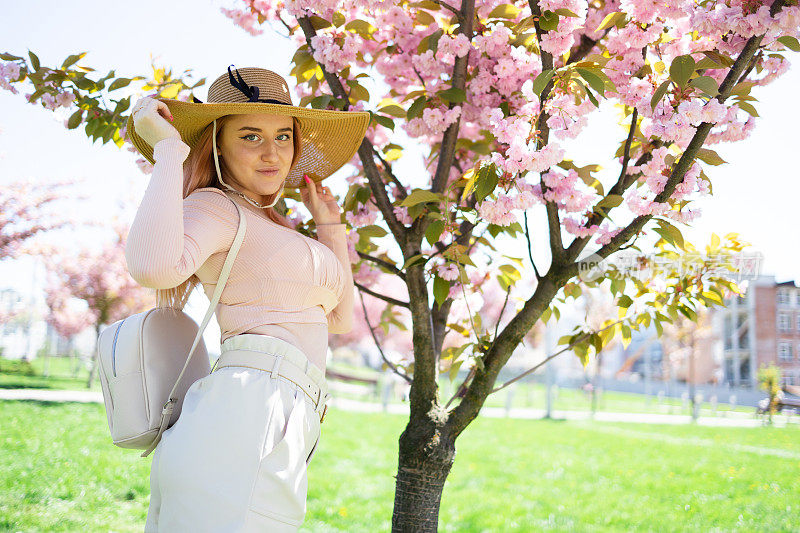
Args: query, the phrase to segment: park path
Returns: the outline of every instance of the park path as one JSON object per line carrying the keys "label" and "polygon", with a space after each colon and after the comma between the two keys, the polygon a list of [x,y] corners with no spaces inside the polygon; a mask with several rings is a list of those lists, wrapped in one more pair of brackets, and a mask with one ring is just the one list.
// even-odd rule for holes
{"label": "park path", "polygon": [[[551,413],[554,419],[579,420],[590,420],[610,422],[626,422],[656,424],[692,424],[691,415],[598,411],[593,418],[589,411],[555,410]],[[102,393],[98,391],[31,389],[0,389],[0,400],[31,400],[65,402],[88,402],[103,403]],[[408,415],[409,407],[407,403],[398,404],[392,403],[385,405],[379,403],[359,401],[345,398],[333,397],[329,402],[329,408],[358,412],[383,412]],[[762,419],[744,413],[726,413],[726,416],[700,416],[697,420],[697,425],[724,427],[757,427],[763,425]],[[546,413],[544,409],[528,408],[506,408],[485,406],[480,410],[481,415],[496,418],[543,419]],[[796,420],[791,423],[786,416],[781,415],[774,417],[774,426],[783,427],[788,423],[797,424]]]}

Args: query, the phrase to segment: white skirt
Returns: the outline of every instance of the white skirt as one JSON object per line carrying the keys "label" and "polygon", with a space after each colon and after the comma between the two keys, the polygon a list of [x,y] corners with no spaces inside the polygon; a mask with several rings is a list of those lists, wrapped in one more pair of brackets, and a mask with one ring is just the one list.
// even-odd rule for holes
{"label": "white skirt", "polygon": [[[306,517],[307,467],[316,451],[321,429],[320,418],[313,401],[299,386],[281,376],[272,378],[269,371],[254,368],[229,366],[216,369],[190,386],[184,399],[180,416],[176,423],[165,431],[153,454],[150,477],[151,494],[145,532],[296,532]],[[280,339],[264,335],[244,334],[229,339],[246,340],[247,351],[257,350],[272,353],[298,352],[298,348]],[[306,373],[317,382],[325,382],[323,372],[306,358]]]}

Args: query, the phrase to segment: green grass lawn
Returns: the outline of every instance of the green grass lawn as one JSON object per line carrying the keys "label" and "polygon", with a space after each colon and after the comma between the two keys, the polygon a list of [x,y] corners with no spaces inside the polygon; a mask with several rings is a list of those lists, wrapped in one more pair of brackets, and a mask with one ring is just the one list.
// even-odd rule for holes
{"label": "green grass lawn", "polygon": [[[661,425],[478,418],[458,439],[456,462],[446,484],[441,506],[439,530],[449,532],[612,531],[796,531],[800,522],[800,431],[798,427],[721,428]],[[143,531],[149,497],[149,468],[152,457],[140,458],[139,451],[117,448],[110,442],[103,404],[0,401],[0,531]],[[303,532],[389,532],[394,493],[397,439],[407,420],[400,415],[352,413],[333,409],[327,415],[319,448],[309,469],[308,511]]]}

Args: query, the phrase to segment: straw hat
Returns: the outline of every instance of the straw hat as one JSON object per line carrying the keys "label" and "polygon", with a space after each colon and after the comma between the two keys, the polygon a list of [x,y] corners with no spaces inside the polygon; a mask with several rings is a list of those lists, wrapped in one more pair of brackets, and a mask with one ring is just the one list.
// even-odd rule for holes
{"label": "straw hat", "polygon": [[[174,118],[171,123],[179,132],[183,141],[191,147],[195,146],[204,128],[213,123],[214,127],[214,156],[218,175],[221,182],[216,146],[216,119],[229,114],[270,113],[296,117],[300,126],[299,133],[302,140],[302,152],[284,182],[284,186],[299,187],[303,185],[303,173],[316,182],[321,181],[349,162],[360,146],[370,121],[370,114],[366,111],[345,111],[316,109],[294,106],[287,84],[283,77],[273,71],[256,67],[246,67],[232,70],[229,65],[227,73],[220,76],[210,85],[206,104],[195,98],[193,102],[164,98],[155,98],[166,104]],[[127,120],[127,134],[136,148],[150,163],[154,163],[153,148],[136,133],[131,112]]]}

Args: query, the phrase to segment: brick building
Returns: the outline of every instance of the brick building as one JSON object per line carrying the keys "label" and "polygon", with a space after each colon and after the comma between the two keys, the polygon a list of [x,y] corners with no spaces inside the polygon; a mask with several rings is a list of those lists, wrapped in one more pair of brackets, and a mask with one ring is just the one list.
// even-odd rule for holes
{"label": "brick building", "polygon": [[724,381],[732,386],[742,386],[757,387],[757,369],[772,362],[781,367],[784,385],[800,385],[800,289],[791,281],[777,283],[774,276],[760,276],[750,282],[746,293],[741,297],[725,299],[726,308],[715,309],[715,329],[721,333],[721,340],[719,344],[722,354]]}

